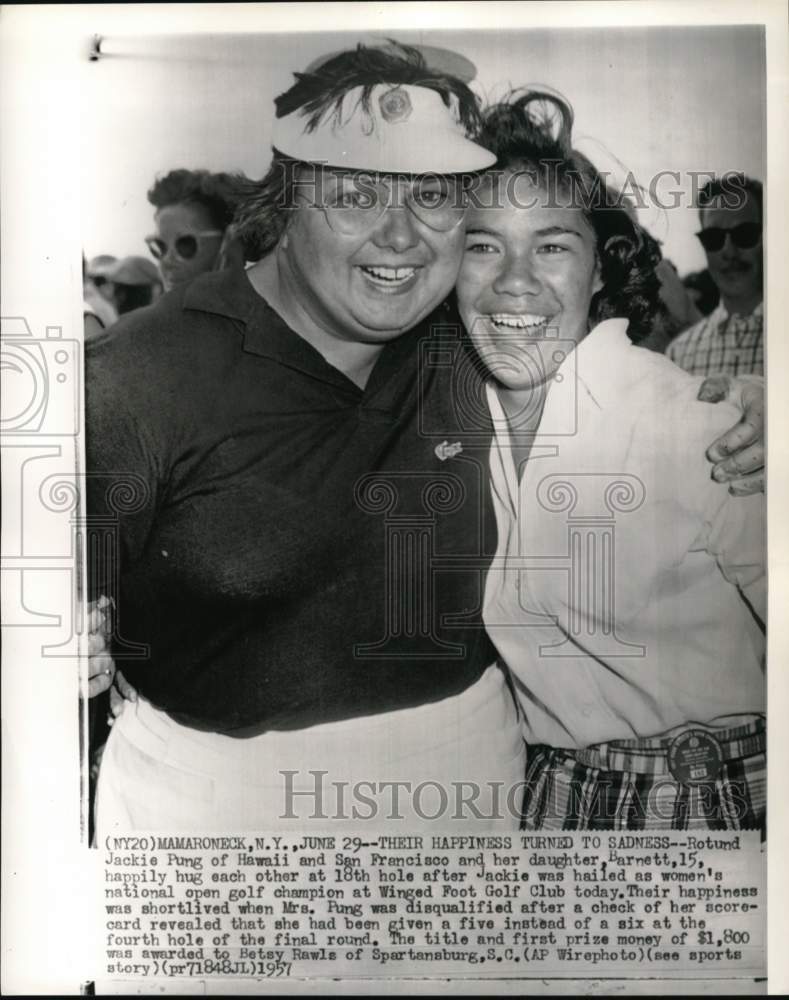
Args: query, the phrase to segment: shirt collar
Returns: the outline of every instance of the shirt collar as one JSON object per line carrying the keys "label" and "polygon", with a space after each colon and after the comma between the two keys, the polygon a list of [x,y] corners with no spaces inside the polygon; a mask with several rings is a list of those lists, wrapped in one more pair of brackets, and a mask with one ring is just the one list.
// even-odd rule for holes
{"label": "shirt collar", "polygon": [[259,297],[252,287],[245,271],[239,268],[230,268],[219,271],[207,273],[202,275],[187,285],[183,300],[184,309],[196,310],[239,320],[245,323],[249,322],[255,310]]}
{"label": "shirt collar", "polygon": [[347,380],[324,360],[317,350],[291,330],[279,315],[253,287],[244,269],[233,268],[202,275],[187,286],[184,298],[184,308],[204,312],[243,323],[243,348],[246,352],[269,358],[317,377],[344,385]]}
{"label": "shirt collar", "polygon": [[[720,323],[728,319],[730,315],[725,306],[722,299],[721,299],[715,309],[708,318],[708,322],[715,323]],[[746,320],[758,317],[763,317],[763,299],[754,309],[752,312],[744,316],[736,313],[731,315],[738,316],[742,319]]]}
{"label": "shirt collar", "polygon": [[[621,382],[627,375],[627,351],[634,346],[627,335],[627,320],[616,318],[602,321],[564,358],[549,387],[537,434],[544,437],[576,435],[585,405],[601,409],[617,405],[621,398]],[[508,421],[497,395],[494,381],[487,382],[487,394],[495,432],[502,447],[509,448],[509,428]]]}
{"label": "shirt collar", "polygon": [[634,347],[627,333],[628,321],[622,318],[614,318],[603,321],[593,328],[567,356],[560,366],[549,390],[546,406],[558,404],[576,406],[581,392],[602,409],[615,404],[620,397],[622,380],[625,375],[626,357],[623,353]]}
{"label": "shirt collar", "polygon": [[413,330],[403,334],[386,344],[376,364],[364,393],[340,372],[326,361],[318,350],[291,329],[280,316],[253,287],[245,271],[237,267],[203,275],[187,285],[183,300],[184,309],[197,310],[243,323],[244,350],[273,360],[346,390],[370,398],[374,396],[381,400],[395,391],[394,378],[412,385],[416,373],[412,370],[418,361],[417,343],[430,332],[430,316]]}

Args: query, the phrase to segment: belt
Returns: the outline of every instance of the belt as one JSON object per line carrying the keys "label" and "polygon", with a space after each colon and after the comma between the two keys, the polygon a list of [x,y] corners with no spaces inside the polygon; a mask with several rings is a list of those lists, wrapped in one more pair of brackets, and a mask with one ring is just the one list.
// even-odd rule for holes
{"label": "belt", "polygon": [[580,763],[588,767],[608,771],[621,771],[651,775],[670,775],[686,784],[714,780],[723,765],[766,753],[766,726],[764,718],[760,717],[746,724],[719,729],[704,724],[690,723],[680,729],[654,737],[612,741],[568,752]]}

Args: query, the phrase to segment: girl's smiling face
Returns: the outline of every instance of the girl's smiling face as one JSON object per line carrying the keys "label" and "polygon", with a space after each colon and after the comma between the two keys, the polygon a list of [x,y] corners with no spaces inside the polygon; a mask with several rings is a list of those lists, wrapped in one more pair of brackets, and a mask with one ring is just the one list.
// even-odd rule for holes
{"label": "girl's smiling face", "polygon": [[580,207],[563,207],[564,200],[533,181],[533,175],[512,172],[486,177],[479,201],[488,207],[472,207],[467,214],[464,254],[456,292],[462,318],[481,358],[499,382],[508,389],[529,389],[551,380],[563,359],[588,332],[588,315],[593,296],[601,287],[595,233]]}

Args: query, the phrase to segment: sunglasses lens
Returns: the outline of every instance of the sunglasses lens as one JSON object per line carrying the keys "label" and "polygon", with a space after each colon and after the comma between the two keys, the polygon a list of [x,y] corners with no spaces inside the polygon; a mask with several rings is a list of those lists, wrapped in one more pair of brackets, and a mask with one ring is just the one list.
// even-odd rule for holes
{"label": "sunglasses lens", "polygon": [[723,248],[726,237],[726,230],[719,228],[712,227],[701,231],[697,235],[705,250],[709,252],[718,252]]}
{"label": "sunglasses lens", "polygon": [[195,236],[191,235],[184,235],[177,238],[174,244],[176,252],[182,259],[189,260],[195,257],[198,249],[198,242]]}
{"label": "sunglasses lens", "polygon": [[757,246],[761,238],[762,228],[760,224],[751,222],[740,224],[730,229],[712,227],[702,230],[697,234],[705,250],[711,252],[718,252],[723,249],[727,236],[731,239],[733,245],[739,249],[751,249]]}
{"label": "sunglasses lens", "polygon": [[146,239],[146,243],[152,256],[157,260],[161,260],[166,255],[167,249],[167,245],[161,240],[152,236],[151,238]]}
{"label": "sunglasses lens", "polygon": [[757,245],[761,237],[762,228],[760,224],[756,223],[743,223],[730,230],[730,235],[734,245],[740,249],[752,249]]}

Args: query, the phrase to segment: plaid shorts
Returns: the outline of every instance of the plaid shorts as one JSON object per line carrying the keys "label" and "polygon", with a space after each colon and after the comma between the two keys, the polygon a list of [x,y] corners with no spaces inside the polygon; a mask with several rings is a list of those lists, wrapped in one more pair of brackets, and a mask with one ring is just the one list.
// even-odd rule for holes
{"label": "plaid shorts", "polygon": [[577,751],[532,744],[528,750],[521,828],[528,830],[548,829],[557,830],[760,830],[764,838],[766,822],[766,730],[763,718],[747,724],[720,730],[698,725],[693,727],[714,735],[721,749],[722,768],[714,780],[691,785],[676,779],[669,768],[669,748],[675,736],[613,741]]}

